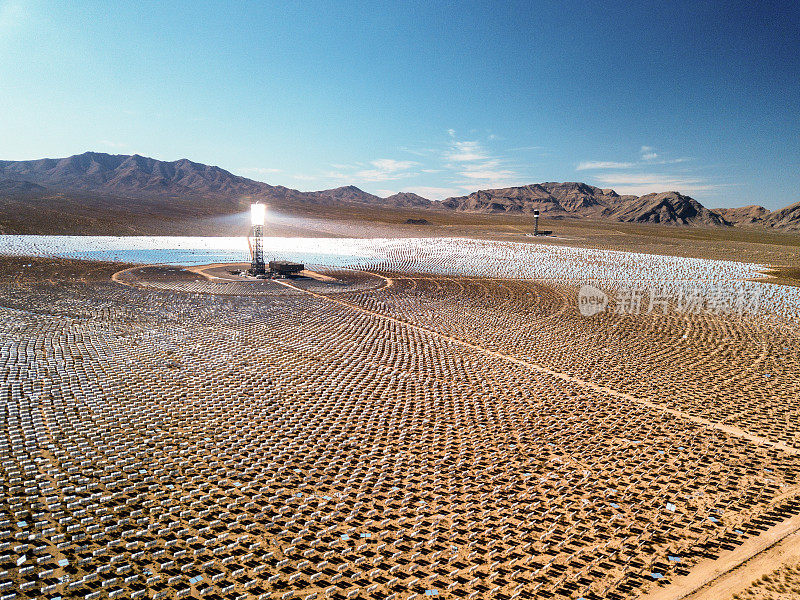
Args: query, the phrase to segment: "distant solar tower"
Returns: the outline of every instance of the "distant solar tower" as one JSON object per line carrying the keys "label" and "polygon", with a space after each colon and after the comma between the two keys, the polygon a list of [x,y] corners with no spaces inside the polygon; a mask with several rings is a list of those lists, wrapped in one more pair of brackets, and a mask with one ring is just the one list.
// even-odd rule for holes
{"label": "distant solar tower", "polygon": [[251,275],[265,275],[266,269],[263,252],[263,226],[265,222],[265,205],[258,203],[253,203],[251,206],[251,217],[253,244],[252,252]]}
{"label": "distant solar tower", "polygon": [[534,236],[538,236],[538,225],[540,212],[539,209],[534,209],[533,213],[535,221],[535,225]]}

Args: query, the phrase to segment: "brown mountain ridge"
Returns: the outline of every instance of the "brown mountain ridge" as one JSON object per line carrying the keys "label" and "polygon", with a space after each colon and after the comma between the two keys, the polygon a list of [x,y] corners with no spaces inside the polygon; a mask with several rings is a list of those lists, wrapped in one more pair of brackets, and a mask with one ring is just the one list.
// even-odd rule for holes
{"label": "brown mountain ridge", "polygon": [[579,182],[546,182],[516,187],[475,191],[468,195],[432,201],[410,192],[402,192],[383,198],[352,186],[308,192],[272,185],[235,175],[221,168],[183,159],[169,162],[137,155],[114,155],[92,151],[65,158],[18,161],[0,161],[0,212],[33,210],[48,205],[62,213],[107,211],[135,214],[145,212],[151,216],[162,211],[169,218],[193,213],[202,216],[221,215],[244,208],[254,200],[263,200],[285,210],[305,206],[371,205],[384,207],[488,213],[529,214],[538,208],[544,217],[586,219],[682,226],[719,227],[765,227],[800,231],[800,202],[774,212],[759,206],[710,210],[694,199],[675,191],[648,194],[643,196],[625,195]]}

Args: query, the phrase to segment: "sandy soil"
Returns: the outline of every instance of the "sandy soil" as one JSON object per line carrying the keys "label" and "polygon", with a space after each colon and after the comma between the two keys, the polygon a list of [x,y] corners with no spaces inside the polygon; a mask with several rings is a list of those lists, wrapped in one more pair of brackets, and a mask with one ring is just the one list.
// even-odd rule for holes
{"label": "sandy soil", "polygon": [[800,332],[748,316],[713,314],[580,315],[572,283],[447,276],[405,269],[400,255],[375,272],[329,271],[324,278],[249,282],[210,280],[196,272],[171,268],[25,259],[0,260],[0,389],[5,407],[0,449],[0,481],[6,491],[0,504],[0,591],[31,599],[59,595],[65,598],[257,598],[308,597],[417,599],[431,590],[443,598],[622,598],[690,592],[719,573],[709,590],[733,595],[783,559],[790,564],[768,577],[790,581],[800,507],[800,408],[797,404]]}
{"label": "sandy soil", "polygon": [[[796,265],[800,254],[800,232],[789,233],[770,229],[676,227],[568,219],[541,219],[540,229],[553,231],[553,236],[532,238],[533,218],[529,215],[485,214],[350,205],[337,207],[297,207],[284,213],[279,210],[265,228],[265,235],[300,237],[391,237],[470,237],[553,245],[564,245],[749,262],[773,265]],[[246,236],[249,232],[248,214],[244,212],[227,215],[196,217],[196,211],[188,210],[182,218],[166,219],[156,213],[134,217],[111,213],[98,220],[90,209],[85,221],[66,223],[56,215],[45,215],[40,220],[26,219],[20,222],[12,211],[7,211],[6,222],[0,222],[0,230],[4,233],[106,235],[169,235]],[[423,218],[430,222],[425,225],[406,224],[406,219]]]}
{"label": "sandy soil", "polygon": [[111,279],[115,282],[136,287],[192,293],[233,296],[264,295],[285,293],[287,288],[302,291],[316,290],[329,294],[338,294],[368,289],[377,289],[385,284],[385,277],[349,270],[338,271],[330,275],[308,270],[304,270],[287,281],[292,281],[292,286],[285,285],[285,281],[280,279],[259,279],[241,276],[235,273],[249,267],[244,263],[231,263],[181,267],[154,265],[129,267],[113,274]]}
{"label": "sandy soil", "polygon": [[774,572],[776,566],[781,564],[792,565],[800,563],[800,515],[796,515],[781,522],[755,537],[751,538],[734,550],[723,552],[717,559],[709,559],[699,562],[689,575],[678,578],[669,586],[655,591],[643,597],[643,600],[718,600],[727,599],[748,589],[754,581]]}
{"label": "sandy soil", "polygon": [[[377,311],[367,309],[339,298],[327,296],[321,293],[303,289],[289,281],[275,281],[282,285],[366,314],[377,316],[436,336],[449,342],[461,345],[482,353],[543,374],[576,384],[592,392],[618,397],[644,406],[662,411],[673,416],[692,421],[698,424],[723,431],[728,434],[746,439],[756,444],[777,448],[789,454],[800,454],[800,448],[792,446],[750,433],[738,427],[719,421],[714,421],[663,405],[651,398],[641,398],[562,372],[537,364],[447,335],[442,334],[431,328],[411,325],[402,320],[387,316]],[[392,277],[384,277],[390,285],[394,284]],[[565,304],[569,301],[564,297]]]}
{"label": "sandy soil", "polygon": [[800,286],[800,267],[792,266],[777,266],[767,269],[765,277],[758,280],[768,283],[780,285],[796,286]]}

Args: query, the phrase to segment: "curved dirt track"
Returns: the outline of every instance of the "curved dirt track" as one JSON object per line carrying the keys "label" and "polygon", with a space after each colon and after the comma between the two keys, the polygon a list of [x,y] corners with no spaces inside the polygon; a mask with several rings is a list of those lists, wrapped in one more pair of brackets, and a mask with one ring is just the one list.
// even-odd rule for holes
{"label": "curved dirt track", "polygon": [[[287,281],[275,280],[282,285],[363,313],[374,315],[405,326],[438,336],[451,342],[559,379],[573,383],[589,390],[631,401],[647,407],[663,411],[678,418],[685,419],[704,426],[719,430],[731,435],[745,439],[756,444],[772,447],[791,454],[800,453],[800,449],[753,434],[738,427],[714,421],[663,405],[646,398],[642,398],[601,385],[525,360],[477,345],[473,343],[439,332],[431,328],[425,328],[385,314],[359,306],[353,303],[321,293],[302,289]],[[371,274],[382,277],[391,285],[394,279],[375,273]],[[564,307],[555,316],[566,310],[568,299],[564,298]],[[436,281],[433,277],[425,279]]]}

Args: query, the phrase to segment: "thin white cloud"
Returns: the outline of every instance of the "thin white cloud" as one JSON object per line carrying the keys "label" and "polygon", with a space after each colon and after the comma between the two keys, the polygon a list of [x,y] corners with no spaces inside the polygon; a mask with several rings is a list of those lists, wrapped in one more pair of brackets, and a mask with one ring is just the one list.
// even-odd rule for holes
{"label": "thin white cloud", "polygon": [[496,170],[481,168],[478,168],[459,172],[460,175],[469,179],[486,180],[502,180],[507,178],[511,178],[516,176],[515,172],[508,170]]}
{"label": "thin white cloud", "polygon": [[355,174],[355,178],[360,181],[377,182],[395,180],[413,176],[409,173],[389,173],[375,169],[370,170],[364,170]]}
{"label": "thin white cloud", "polygon": [[676,191],[689,195],[700,192],[712,192],[719,191],[724,185],[711,183],[701,178],[674,176],[652,173],[608,173],[597,175],[594,179],[604,187],[611,187],[620,194],[629,194],[642,195],[655,192]]}
{"label": "thin white cloud", "polygon": [[445,154],[445,158],[451,161],[460,162],[471,162],[483,160],[490,158],[487,152],[481,146],[479,142],[475,141],[454,141],[449,149]]}
{"label": "thin white cloud", "polygon": [[108,140],[99,140],[97,144],[111,148],[118,149],[122,149],[127,147],[127,144],[121,142],[117,142]]}
{"label": "thin white cloud", "polygon": [[393,159],[378,159],[370,162],[371,164],[381,170],[389,172],[393,172],[405,170],[417,165],[417,163],[412,161],[400,161]]}
{"label": "thin white cloud", "polygon": [[248,173],[262,175],[280,173],[281,169],[274,168],[256,167],[243,167],[237,170],[241,173]]}
{"label": "thin white cloud", "polygon": [[410,148],[405,146],[399,148],[400,151],[412,154],[416,156],[425,157],[430,155],[437,151],[433,148]]}
{"label": "thin white cloud", "polygon": [[454,187],[417,186],[412,186],[403,189],[403,191],[411,192],[432,200],[442,200],[449,197],[461,195],[462,191],[460,188]]}
{"label": "thin white cloud", "polygon": [[[450,183],[458,187],[458,191],[462,194],[465,190],[471,192],[477,189],[492,189],[523,185],[523,177],[511,167],[503,157],[493,155],[478,141],[453,139],[442,155],[445,169],[453,172],[454,180]],[[451,189],[452,194],[456,191]]]}
{"label": "thin white cloud", "polygon": [[[502,188],[530,183],[529,179],[517,172],[517,167],[502,156],[490,152],[485,145],[475,139],[463,140],[458,138],[454,129],[447,130],[448,138],[445,145],[432,152],[426,148],[399,148],[404,152],[409,152],[420,156],[419,162],[392,158],[380,158],[365,162],[352,162],[348,164],[332,164],[330,171],[311,176],[301,174],[292,177],[299,181],[315,181],[327,187],[350,184],[371,187],[370,184],[377,184],[372,190],[391,196],[390,189],[395,186],[402,191],[409,191],[431,199],[441,199],[481,189]],[[387,183],[396,180],[407,181],[402,184]]]}
{"label": "thin white cloud", "polygon": [[635,166],[635,163],[627,162],[603,161],[585,161],[578,164],[576,168],[577,171],[597,169],[606,169],[629,168]]}
{"label": "thin white cloud", "polygon": [[681,157],[680,158],[670,159],[666,159],[655,162],[658,164],[677,164],[693,160],[689,157]]}
{"label": "thin white cloud", "polygon": [[521,187],[531,183],[530,178],[524,180],[517,177],[501,177],[500,178],[467,180],[458,183],[463,195],[465,193],[471,193],[480,190],[487,190],[502,189],[516,187]]}
{"label": "thin white cloud", "polygon": [[647,161],[652,161],[656,159],[659,155],[655,151],[655,147],[643,145],[640,150],[642,160]]}
{"label": "thin white cloud", "polygon": [[335,171],[329,171],[324,173],[322,177],[329,180],[347,182],[352,182],[352,175],[341,172]]}
{"label": "thin white cloud", "polygon": [[416,174],[408,170],[419,164],[412,161],[401,161],[393,159],[377,159],[370,162],[373,168],[359,171],[355,173],[354,177],[363,181],[385,181],[410,177]]}
{"label": "thin white cloud", "polygon": [[[388,181],[411,177],[417,174],[411,169],[419,164],[412,161],[406,161],[384,158],[372,160],[367,163],[357,162],[350,164],[331,164],[336,170],[324,172],[316,175],[302,174],[289,175],[294,179],[300,181],[315,181],[319,185],[333,187],[341,185],[360,185],[364,183]],[[362,168],[367,165],[372,168]]]}
{"label": "thin white cloud", "polygon": [[683,163],[692,160],[690,157],[682,157],[671,159],[658,159],[660,155],[654,151],[654,148],[650,146],[641,146],[640,151],[641,159],[636,162],[608,161],[582,161],[576,166],[576,171],[608,169],[625,169],[638,167],[653,168],[653,165],[666,165]]}

